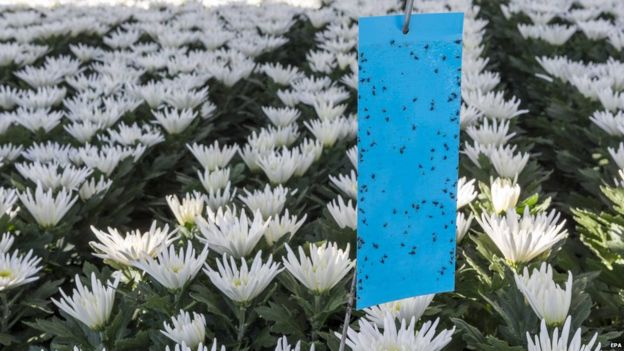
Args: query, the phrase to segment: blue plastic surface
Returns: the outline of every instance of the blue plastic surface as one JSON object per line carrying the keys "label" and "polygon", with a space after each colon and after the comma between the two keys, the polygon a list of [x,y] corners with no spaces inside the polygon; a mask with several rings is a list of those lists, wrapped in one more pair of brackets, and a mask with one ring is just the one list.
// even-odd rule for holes
{"label": "blue plastic surface", "polygon": [[458,174],[459,127],[463,14],[458,13],[412,15],[409,34],[402,34],[403,16],[364,17],[359,19],[358,176],[358,230],[356,307],[360,309],[385,302],[420,295],[454,290],[455,252],[456,187]]}

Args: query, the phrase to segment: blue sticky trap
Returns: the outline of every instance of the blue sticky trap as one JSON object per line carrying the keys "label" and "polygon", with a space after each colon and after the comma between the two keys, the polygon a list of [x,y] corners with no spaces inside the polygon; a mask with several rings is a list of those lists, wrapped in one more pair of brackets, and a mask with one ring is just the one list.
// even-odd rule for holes
{"label": "blue sticky trap", "polygon": [[456,191],[458,172],[462,33],[463,13],[412,15],[409,34],[402,34],[403,16],[364,17],[359,19],[359,45],[358,150],[359,154],[358,187],[357,309],[413,296],[454,290],[455,257]]}

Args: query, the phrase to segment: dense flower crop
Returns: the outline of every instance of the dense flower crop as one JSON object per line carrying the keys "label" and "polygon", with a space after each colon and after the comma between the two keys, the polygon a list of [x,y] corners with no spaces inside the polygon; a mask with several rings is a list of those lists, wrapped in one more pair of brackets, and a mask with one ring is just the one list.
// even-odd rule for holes
{"label": "dense flower crop", "polygon": [[0,328],[1,350],[192,350],[340,350],[373,350],[594,351],[624,340],[624,68],[624,4],[617,0],[512,0],[501,2],[478,0],[415,0],[416,12],[462,11],[465,15],[463,44],[460,178],[457,191],[457,253],[456,292],[403,299],[348,314],[356,258],[357,200],[357,17],[401,12],[403,2],[364,0],[291,1],[308,7],[284,3],[220,4],[221,0],[145,7],[60,5],[48,8],[3,7],[0,16]]}

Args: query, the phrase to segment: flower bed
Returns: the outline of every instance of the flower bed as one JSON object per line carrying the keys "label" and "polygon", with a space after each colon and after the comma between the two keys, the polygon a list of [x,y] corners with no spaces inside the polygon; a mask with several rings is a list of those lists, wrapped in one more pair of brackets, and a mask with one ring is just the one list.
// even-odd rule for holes
{"label": "flower bed", "polygon": [[391,1],[325,1],[320,8],[301,8],[285,4],[203,6],[198,3],[149,7],[63,5],[49,8],[5,7],[0,18],[0,234],[0,344],[3,350],[340,350],[341,340],[351,350],[598,350],[622,342],[624,307],[624,147],[622,62],[624,7],[618,1],[511,1],[504,3],[462,0],[415,1],[415,12],[464,11],[460,177],[458,187],[456,292],[406,299],[347,314],[356,259],[357,193],[357,17],[400,12],[403,4]]}

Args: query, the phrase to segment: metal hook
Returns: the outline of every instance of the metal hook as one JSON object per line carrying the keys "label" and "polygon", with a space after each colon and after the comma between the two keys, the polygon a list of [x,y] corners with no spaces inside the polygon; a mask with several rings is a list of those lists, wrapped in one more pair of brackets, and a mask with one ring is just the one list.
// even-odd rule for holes
{"label": "metal hook", "polygon": [[413,4],[414,0],[407,0],[406,3],[405,10],[405,14],[403,28],[403,34],[407,34],[409,31],[409,26],[413,9]]}

